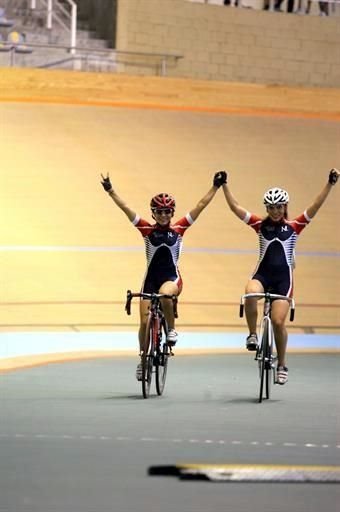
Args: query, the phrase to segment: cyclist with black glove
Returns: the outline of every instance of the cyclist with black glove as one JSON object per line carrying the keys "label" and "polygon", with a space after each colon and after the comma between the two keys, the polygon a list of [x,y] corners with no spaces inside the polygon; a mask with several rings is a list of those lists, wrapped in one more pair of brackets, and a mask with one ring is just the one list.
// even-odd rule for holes
{"label": "cyclist with black glove", "polygon": [[[113,188],[108,173],[106,177],[102,176],[102,184],[104,189],[116,204],[126,215],[130,221],[139,231],[143,237],[145,243],[147,264],[147,269],[141,291],[145,293],[161,293],[178,296],[182,289],[182,281],[178,266],[178,260],[181,252],[183,235],[214,197],[218,189],[225,180],[225,172],[215,174],[212,186],[204,196],[191,211],[174,223],[171,222],[176,206],[175,199],[170,194],[160,193],[152,197],[150,204],[152,218],[155,222],[151,224],[142,218],[125,203]],[[175,322],[172,301],[168,299],[162,299],[162,306],[169,329],[167,341],[169,345],[174,346],[177,341],[177,334],[175,330]],[[148,311],[150,300],[140,300],[140,321],[139,336],[140,354],[143,352]],[[137,380],[142,380],[142,371],[141,364],[138,364],[136,374]]]}
{"label": "cyclist with black glove", "polygon": [[[259,238],[259,259],[255,269],[246,286],[245,293],[257,293],[270,292],[291,297],[293,293],[293,275],[295,251],[298,235],[309,223],[316,214],[327,198],[333,186],[337,183],[340,173],[338,169],[332,169],[329,174],[327,183],[309,207],[300,215],[292,220],[288,220],[288,209],[289,197],[288,192],[278,187],[272,188],[265,192],[263,199],[267,214],[264,218],[249,212],[239,204],[231,192],[226,179],[223,185],[223,191],[229,207],[235,215],[255,230]],[[272,305],[272,320],[278,357],[277,382],[282,385],[288,381],[288,370],[286,363],[287,332],[285,322],[289,308],[288,301],[275,300]],[[258,344],[256,331],[257,321],[257,299],[247,298],[245,304],[246,318],[249,330],[249,335],[246,341],[247,350],[256,351]]]}

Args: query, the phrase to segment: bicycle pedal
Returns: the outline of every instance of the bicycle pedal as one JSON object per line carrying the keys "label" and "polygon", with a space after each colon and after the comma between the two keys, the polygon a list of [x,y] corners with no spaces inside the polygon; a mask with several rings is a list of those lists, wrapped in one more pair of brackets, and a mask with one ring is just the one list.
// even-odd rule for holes
{"label": "bicycle pedal", "polygon": [[172,350],[172,347],[167,344],[165,345],[164,346],[164,355],[169,356],[169,357],[174,356],[174,354]]}

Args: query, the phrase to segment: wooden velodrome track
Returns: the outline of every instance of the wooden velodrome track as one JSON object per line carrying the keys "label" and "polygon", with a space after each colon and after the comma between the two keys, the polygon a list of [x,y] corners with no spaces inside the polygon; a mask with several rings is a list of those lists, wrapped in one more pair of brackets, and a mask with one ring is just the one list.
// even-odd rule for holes
{"label": "wooden velodrome track", "polygon": [[[134,329],[137,324],[137,306],[130,319],[124,312],[123,303],[127,287],[138,291],[145,268],[142,238],[102,190],[99,180],[100,172],[110,172],[113,184],[122,197],[143,216],[149,217],[149,198],[157,192],[168,191],[177,197],[177,215],[184,215],[208,191],[214,171],[223,168],[229,171],[232,190],[242,205],[255,212],[262,213],[262,196],[265,189],[277,185],[288,189],[291,195],[290,216],[301,213],[325,183],[330,168],[340,165],[340,90],[294,89],[161,78],[136,77],[51,71],[3,69],[0,74],[1,224],[1,279],[0,330],[5,331],[34,331]],[[184,282],[178,328],[192,330],[241,330],[245,324],[238,318],[238,302],[246,281],[256,262],[257,236],[228,211],[220,191],[216,198],[186,235],[180,266]],[[338,221],[340,214],[340,189],[339,185],[299,240],[295,284],[297,307],[295,331],[339,333],[340,239]]]}

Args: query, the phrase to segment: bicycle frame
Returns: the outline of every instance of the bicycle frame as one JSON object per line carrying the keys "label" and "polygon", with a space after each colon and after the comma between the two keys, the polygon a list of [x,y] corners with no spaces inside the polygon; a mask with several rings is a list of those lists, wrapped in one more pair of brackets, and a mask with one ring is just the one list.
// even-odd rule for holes
{"label": "bicycle frame", "polygon": [[[276,371],[275,366],[276,358],[273,354],[274,341],[275,341],[271,318],[271,308],[273,300],[284,300],[290,303],[290,321],[294,321],[295,307],[295,303],[294,299],[286,296],[266,292],[264,293],[249,293],[241,296],[240,307],[240,317],[243,317],[244,307],[244,301],[249,298],[260,299],[264,299],[263,315],[260,322],[260,327],[259,331],[260,335],[260,344],[256,352],[255,359],[258,363],[260,381],[259,400],[260,404],[262,402],[264,385],[265,382],[266,394],[266,398],[270,399],[271,376],[275,385],[276,381]],[[273,374],[269,373],[273,370]]]}
{"label": "bicycle frame", "polygon": [[[170,299],[173,301],[174,315],[177,319],[177,296],[157,293],[133,293],[128,289],[125,310],[129,316],[131,313],[131,302],[134,297],[150,301],[149,312],[146,327],[144,345],[141,355],[142,373],[142,389],[144,398],[148,398],[150,391],[153,371],[156,375],[156,390],[158,395],[162,394],[164,389],[167,371],[168,357],[173,354],[166,341],[168,330],[167,323],[162,309],[161,302],[162,299]],[[164,341],[162,344],[162,337],[164,333]]]}

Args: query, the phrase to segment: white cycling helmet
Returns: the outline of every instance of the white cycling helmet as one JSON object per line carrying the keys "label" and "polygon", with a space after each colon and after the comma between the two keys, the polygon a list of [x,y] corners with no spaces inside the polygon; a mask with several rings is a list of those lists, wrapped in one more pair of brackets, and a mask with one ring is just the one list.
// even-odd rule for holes
{"label": "white cycling helmet", "polygon": [[266,191],[264,195],[263,200],[265,205],[272,205],[287,204],[289,201],[289,196],[288,192],[283,189],[279,188],[275,187],[277,188],[272,188]]}

